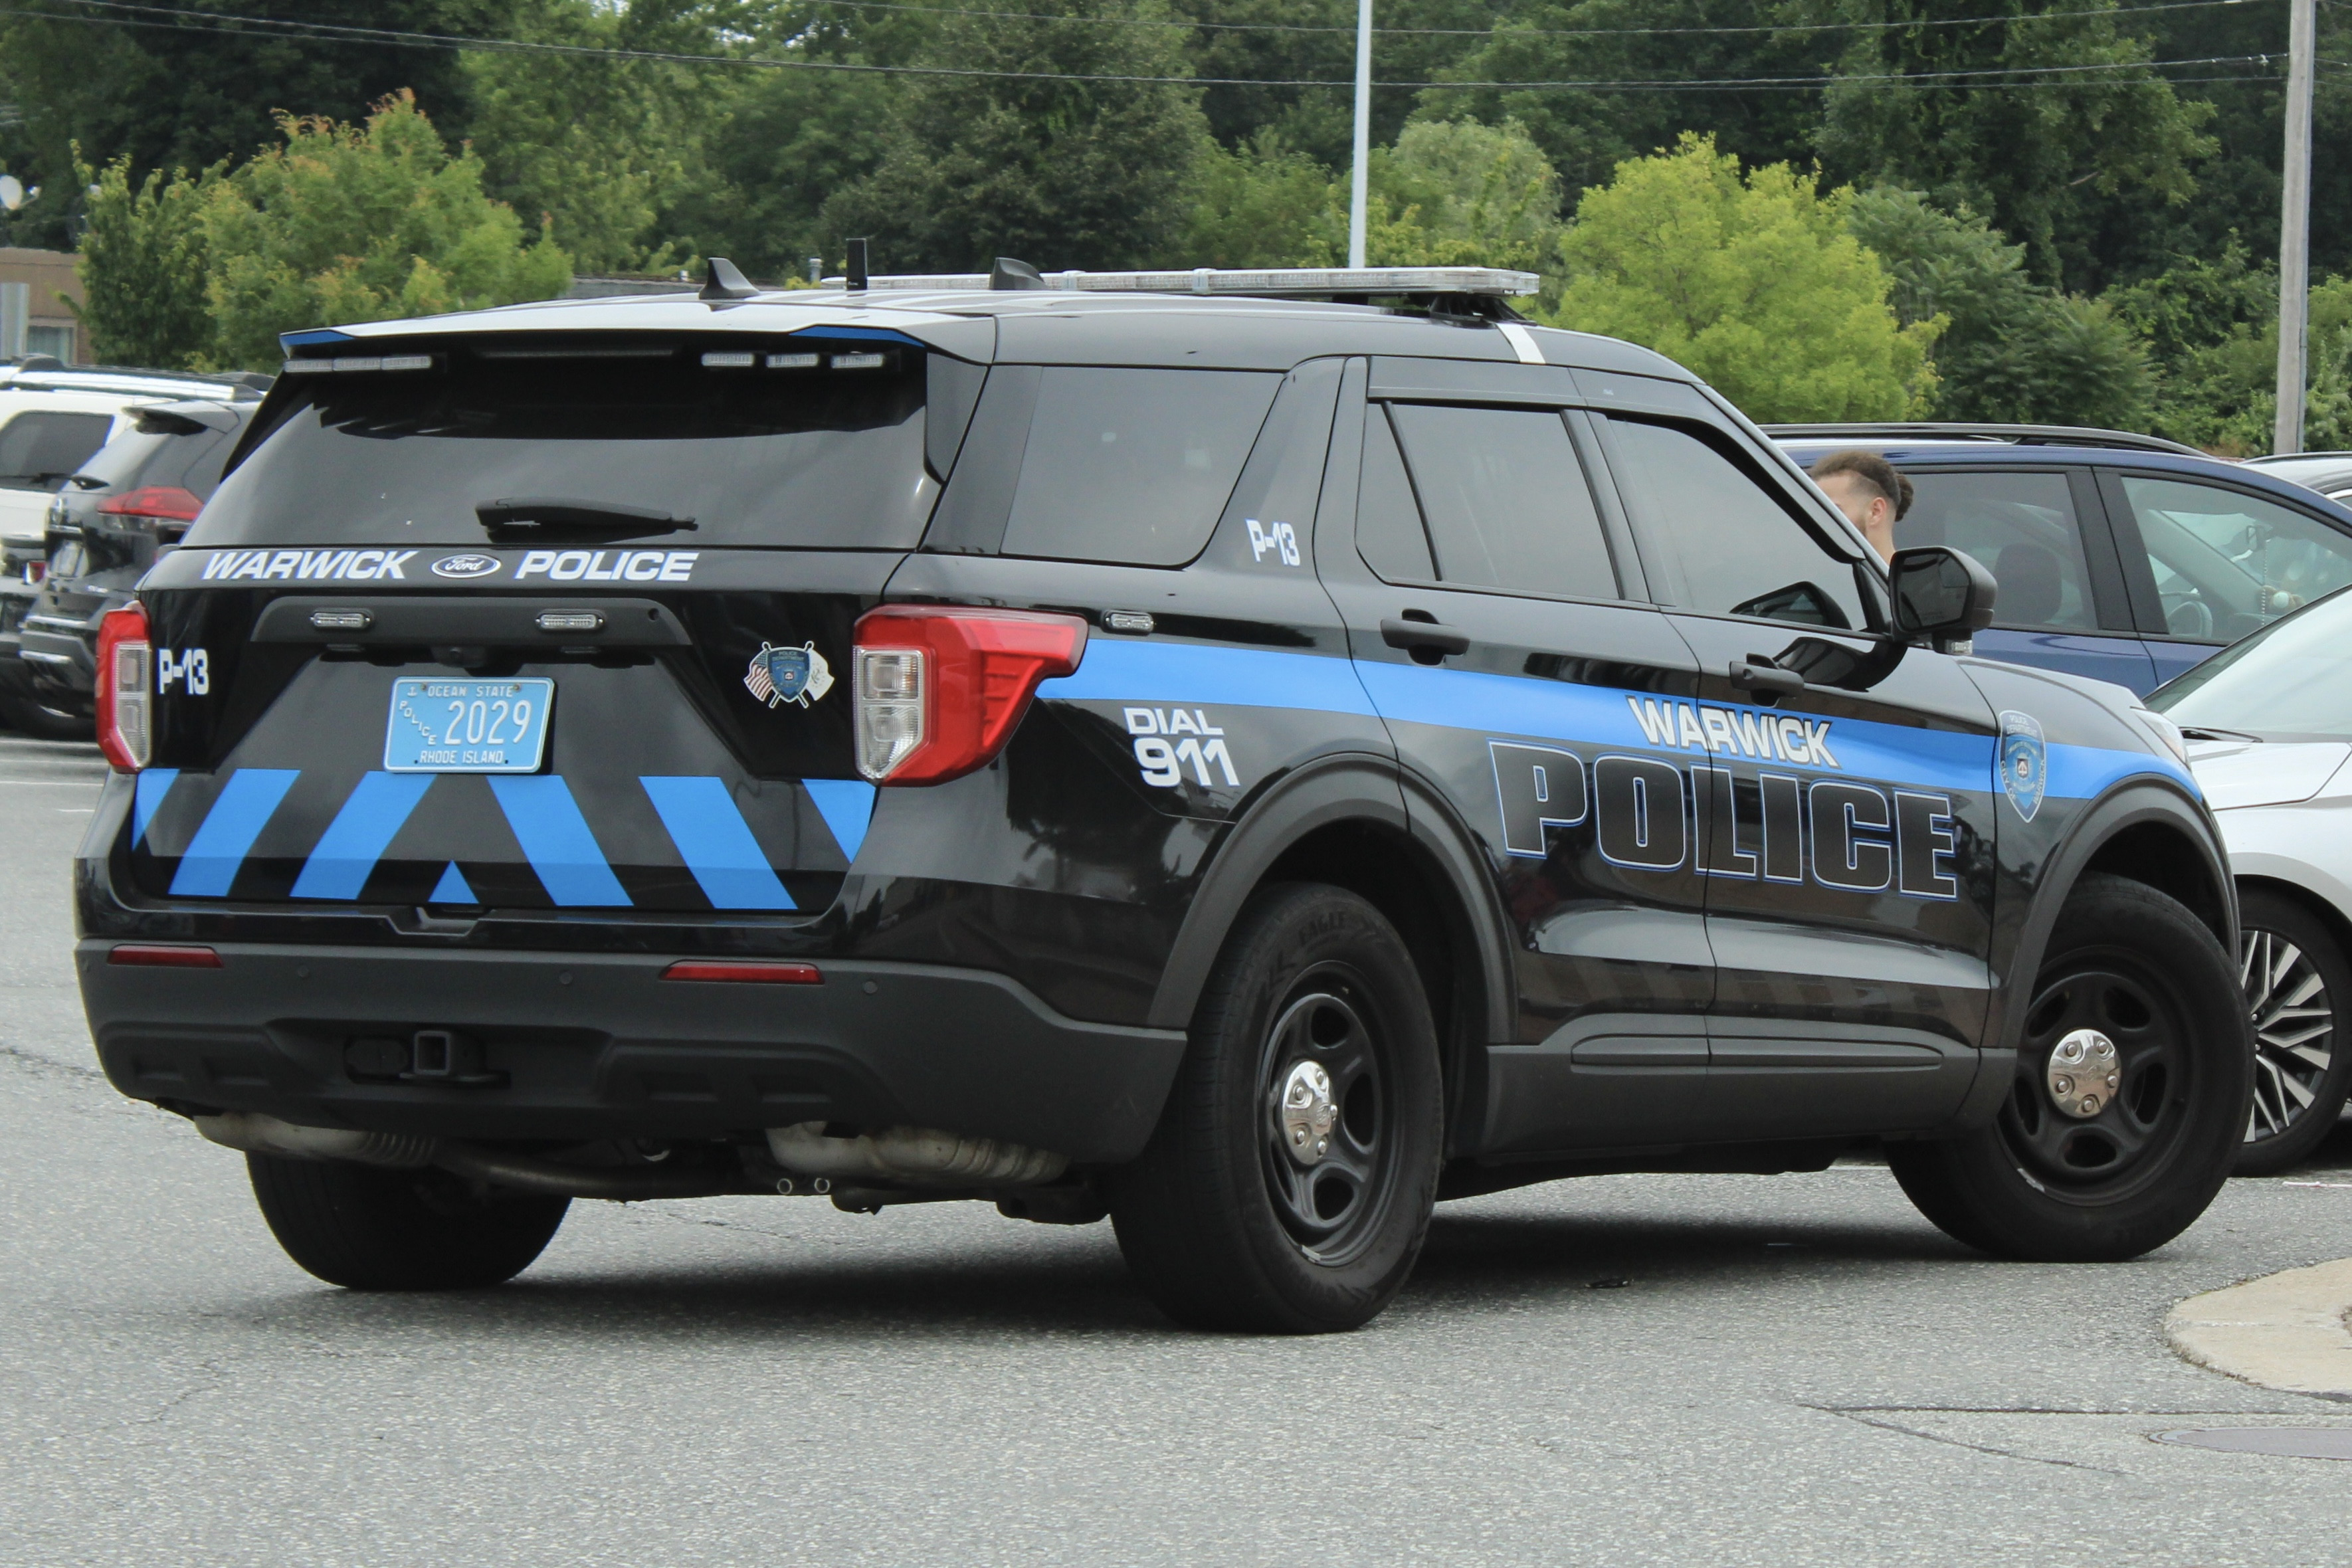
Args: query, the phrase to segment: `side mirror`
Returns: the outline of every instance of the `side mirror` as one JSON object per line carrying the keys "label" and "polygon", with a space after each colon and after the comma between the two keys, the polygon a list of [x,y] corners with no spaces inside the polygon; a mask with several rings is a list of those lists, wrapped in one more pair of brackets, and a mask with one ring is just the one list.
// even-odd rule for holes
{"label": "side mirror", "polygon": [[1974,631],[1991,624],[1997,599],[1997,582],[1991,574],[1970,555],[1945,546],[1928,546],[1898,551],[1890,561],[1889,572],[1896,634],[1908,640],[1929,640],[1940,652],[1966,652]]}

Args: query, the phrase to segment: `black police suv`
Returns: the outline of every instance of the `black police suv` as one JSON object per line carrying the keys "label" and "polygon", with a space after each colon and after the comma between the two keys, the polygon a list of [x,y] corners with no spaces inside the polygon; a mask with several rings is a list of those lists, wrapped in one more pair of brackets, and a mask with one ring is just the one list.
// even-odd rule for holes
{"label": "black police suv", "polygon": [[1774,446],[1686,372],[1623,342],[1525,326],[1503,301],[1534,279],[1486,271],[1038,276],[1030,270],[762,294],[717,263],[703,296],[564,302],[302,333],[210,504],[102,631],[100,731],[115,769],[79,863],[79,978],[110,1079],[246,1153],[262,1214],[298,1263],[354,1289],[479,1286],[527,1267],[576,1198],[817,1194],[847,1209],[969,1197],[1041,1222],[1103,1216],[1152,1297],[1183,1323],[1293,1331],[1360,1325],[1401,1288],[1437,1200],[1599,1171],[1808,1171],[1871,1139],[1933,1222],[1978,1248],[2022,1258],[2126,1258],[2179,1234],[2218,1191],[2247,1116],[2251,1054],[2224,855],[2168,724],[2105,686],[1967,656],[1994,584],[1953,550],[1906,552],[1888,572]]}

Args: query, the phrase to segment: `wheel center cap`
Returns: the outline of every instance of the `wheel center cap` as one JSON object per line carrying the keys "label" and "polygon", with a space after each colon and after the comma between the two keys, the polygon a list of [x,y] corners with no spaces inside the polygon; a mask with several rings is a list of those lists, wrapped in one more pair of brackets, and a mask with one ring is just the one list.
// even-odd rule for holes
{"label": "wheel center cap", "polygon": [[1293,1159],[1303,1165],[1314,1165],[1327,1153],[1338,1114],[1328,1074],[1318,1062],[1301,1061],[1294,1065],[1286,1078],[1280,1098],[1279,1113],[1284,1145]]}
{"label": "wheel center cap", "polygon": [[2079,1120],[2096,1116],[2110,1104],[2120,1089],[2121,1065],[2118,1052],[2111,1039],[2097,1030],[2085,1028],[2073,1031],[2062,1037],[2051,1053],[2046,1070],[2046,1083],[2051,1098],[2062,1112]]}

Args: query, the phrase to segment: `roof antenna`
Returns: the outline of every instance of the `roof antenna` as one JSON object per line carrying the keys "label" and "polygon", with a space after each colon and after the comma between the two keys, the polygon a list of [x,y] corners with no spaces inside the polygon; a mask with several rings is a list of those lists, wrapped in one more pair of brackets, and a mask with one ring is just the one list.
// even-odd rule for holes
{"label": "roof antenna", "polygon": [[864,237],[846,240],[845,284],[847,291],[863,292],[868,289],[869,279],[868,253],[868,239]]}
{"label": "roof antenna", "polygon": [[1049,287],[1034,266],[1019,259],[1004,257],[997,257],[991,273],[989,286],[992,290],[1045,289]]}
{"label": "roof antenna", "polygon": [[751,298],[761,292],[729,258],[713,256],[707,258],[707,280],[697,297],[705,301],[734,300]]}

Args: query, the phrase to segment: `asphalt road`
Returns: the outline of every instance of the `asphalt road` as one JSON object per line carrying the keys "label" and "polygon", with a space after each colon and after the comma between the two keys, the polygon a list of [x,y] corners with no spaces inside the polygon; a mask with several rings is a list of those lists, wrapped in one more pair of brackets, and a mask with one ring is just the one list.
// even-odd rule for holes
{"label": "asphalt road", "polygon": [[68,860],[95,793],[94,752],[0,738],[0,1564],[357,1564],[1228,1563],[2300,1564],[2352,1562],[2352,1465],[2160,1446],[2152,1434],[2215,1424],[2352,1426],[2352,1407],[2242,1385],[2176,1359],[2158,1330],[2174,1301],[2239,1279],[2352,1253],[2352,1137],[2293,1178],[2234,1183],[2203,1222],[2162,1252],[2128,1266],[2056,1268],[1981,1261],[1918,1220],[1884,1170],[1860,1163],[1806,1177],[1602,1177],[1447,1205],[1407,1294],[1366,1331],[1306,1342],[1203,1337],[1171,1330],[1127,1280],[1108,1229],[1030,1226],[969,1205],[846,1216],[813,1199],[581,1205],[541,1262],[505,1289],[441,1298],[360,1297],[320,1286],[282,1258],[250,1205],[240,1161],[169,1115],[121,1100],[93,1070],[68,969]]}

